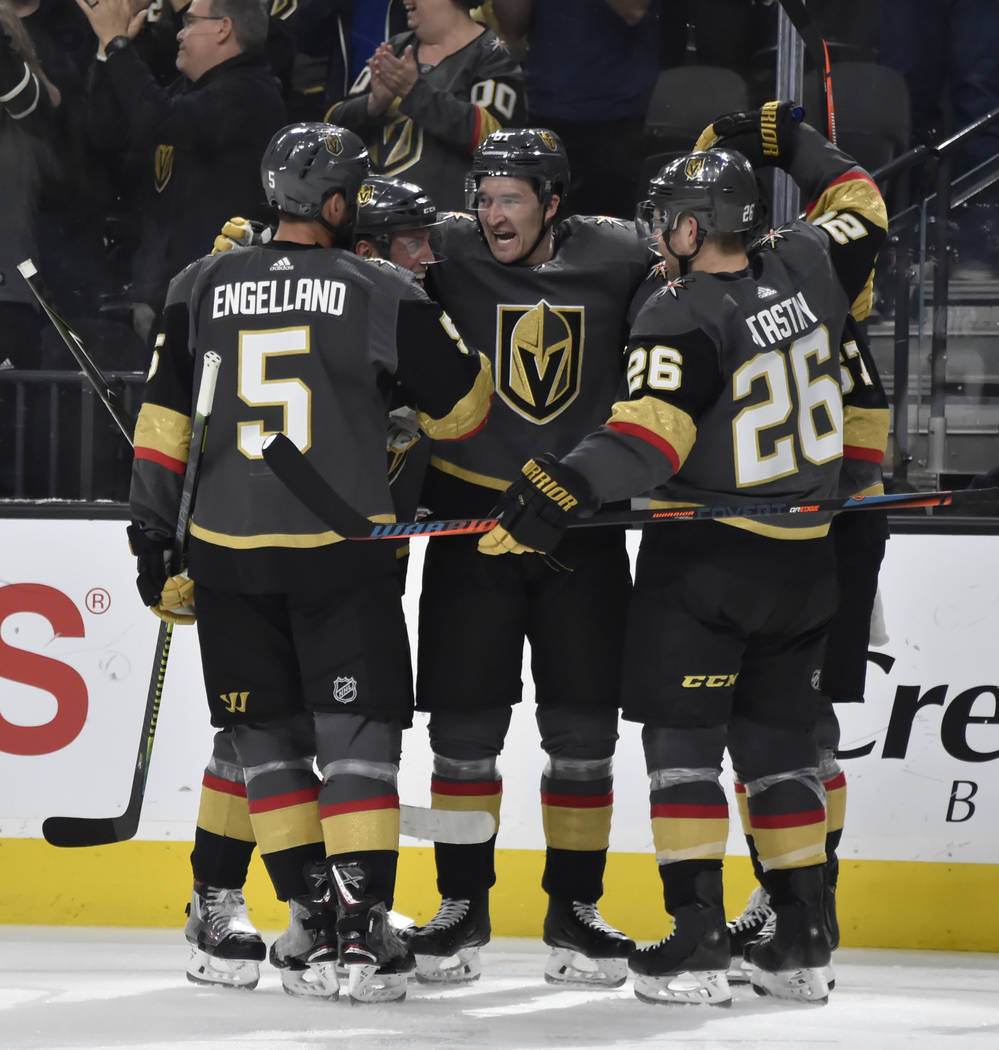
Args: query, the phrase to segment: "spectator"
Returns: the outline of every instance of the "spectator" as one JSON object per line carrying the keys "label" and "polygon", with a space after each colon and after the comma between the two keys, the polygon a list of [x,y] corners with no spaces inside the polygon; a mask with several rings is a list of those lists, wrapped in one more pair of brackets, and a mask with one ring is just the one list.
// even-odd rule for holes
{"label": "spectator", "polygon": [[[992,0],[899,0],[881,5],[881,61],[902,73],[909,87],[914,142],[936,142],[999,107],[999,5]],[[956,246],[959,262],[954,275],[972,278],[999,276],[999,190],[993,185],[959,213]],[[957,156],[950,172],[953,178],[999,153],[999,123],[969,140]]]}
{"label": "spectator", "polygon": [[527,38],[526,69],[530,123],[552,129],[562,138],[573,161],[572,209],[579,213],[632,217],[637,196],[636,178],[642,154],[642,132],[650,98],[659,69],[657,18],[662,0],[577,0],[573,4],[555,0],[493,0],[493,10],[505,35]]}
{"label": "spectator", "polygon": [[259,159],[271,134],[286,120],[280,86],[271,73],[264,54],[268,31],[268,16],[262,0],[193,0],[184,12],[176,63],[181,76],[167,89],[162,89],[131,43],[145,20],[145,10],[133,16],[130,0],[104,0],[91,7],[86,0],[77,0],[99,40],[100,52],[91,91],[92,132],[97,142],[144,149],[151,168],[141,209],[142,233],[133,268],[133,320],[137,332],[145,338],[162,306],[170,277],[204,250],[227,217],[234,212],[259,219],[269,215],[259,182]]}
{"label": "spectator", "polygon": [[475,5],[467,0],[415,0],[407,7],[409,30],[379,45],[351,89],[347,99],[333,106],[326,117],[353,129],[367,141],[375,173],[409,178],[424,188],[442,210],[456,210],[464,206],[465,179],[474,149],[496,128],[523,125],[526,112],[521,71],[495,33],[470,18],[469,10]]}

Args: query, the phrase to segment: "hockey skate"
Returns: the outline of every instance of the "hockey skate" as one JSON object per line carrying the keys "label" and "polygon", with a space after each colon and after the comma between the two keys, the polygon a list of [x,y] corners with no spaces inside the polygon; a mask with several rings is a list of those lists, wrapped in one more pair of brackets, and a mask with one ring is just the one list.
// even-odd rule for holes
{"label": "hockey skate", "polygon": [[674,917],[674,928],[668,936],[656,944],[637,950],[630,955],[628,965],[634,976],[634,994],[643,1002],[658,1004],[703,1004],[729,1007],[733,998],[725,975],[731,960],[722,900],[722,876],[720,871],[701,871],[694,879],[690,890],[682,897],[683,903],[670,903],[673,895],[667,890],[667,905]]}
{"label": "hockey skate", "polygon": [[774,881],[772,902],[776,918],[773,936],[749,946],[749,959],[752,965],[751,984],[758,995],[821,1005],[828,1001],[831,956],[823,906],[824,887],[822,865],[771,872]]}
{"label": "hockey skate", "polygon": [[187,979],[193,983],[223,987],[254,989],[259,981],[259,962],[265,958],[266,950],[262,938],[249,919],[242,890],[210,886],[195,880],[191,903],[187,907],[188,920],[185,927],[185,936],[192,947],[186,969]]}
{"label": "hockey skate", "polygon": [[489,942],[491,931],[488,909],[488,896],[476,899],[457,899],[444,897],[436,915],[424,925],[406,932],[405,936],[416,957],[416,979],[422,983],[437,984],[455,984],[468,983],[478,979],[481,974],[479,948]]}
{"label": "hockey skate", "polygon": [[367,879],[363,866],[357,862],[329,864],[331,879],[338,898],[337,934],[339,943],[338,960],[340,967],[346,967],[349,997],[352,1001],[364,1003],[398,1001],[405,999],[407,976],[416,964],[411,950],[393,926],[384,903],[366,895]]}
{"label": "hockey skate", "polygon": [[324,874],[318,866],[311,866],[306,872],[307,878],[316,885],[311,895],[290,899],[289,904],[289,927],[271,946],[269,959],[272,965],[280,970],[282,985],[287,994],[297,997],[336,1000],[339,995],[339,983],[336,971],[337,943],[335,928],[335,915]]}
{"label": "hockey skate", "polygon": [[731,964],[726,976],[729,982],[739,984],[750,983],[751,965],[748,961],[748,946],[772,934],[774,914],[767,891],[761,886],[757,885],[752,892],[741,915],[727,923],[731,960]]}
{"label": "hockey skate", "polygon": [[551,897],[544,923],[543,942],[553,949],[545,968],[546,983],[619,988],[626,981],[628,956],[635,950],[635,943],[623,933],[610,926],[600,915],[595,903],[562,900]]}

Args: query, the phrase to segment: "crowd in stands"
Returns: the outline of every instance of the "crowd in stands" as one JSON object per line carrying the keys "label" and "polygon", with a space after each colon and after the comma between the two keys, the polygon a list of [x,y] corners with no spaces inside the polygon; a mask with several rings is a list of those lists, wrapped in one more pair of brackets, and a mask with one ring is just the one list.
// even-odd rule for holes
{"label": "crowd in stands", "polygon": [[[274,130],[290,120],[328,120],[349,126],[365,138],[378,171],[424,184],[443,210],[462,207],[460,166],[483,137],[498,126],[544,125],[559,132],[572,159],[571,211],[631,217],[644,188],[644,159],[662,148],[646,135],[647,110],[661,71],[695,65],[729,69],[744,80],[751,106],[774,95],[778,4],[770,0],[507,0],[198,0],[0,0],[3,64],[16,72],[22,58],[36,74],[41,96],[29,114],[12,112],[11,85],[0,85],[0,196],[5,236],[0,248],[0,368],[66,368],[72,366],[15,269],[21,258],[32,257],[62,311],[80,331],[101,368],[144,370],[149,336],[172,273],[207,250],[226,217],[239,214],[269,222],[258,179],[260,152]],[[992,0],[808,1],[835,62],[888,64],[903,76],[912,102],[905,145],[932,140],[999,106],[999,6]],[[959,247],[963,260],[999,277],[999,210],[987,197],[977,200]],[[999,152],[998,123],[959,158],[955,173]],[[10,392],[0,382],[0,417],[11,418]],[[0,429],[0,457],[9,456],[10,429]]]}

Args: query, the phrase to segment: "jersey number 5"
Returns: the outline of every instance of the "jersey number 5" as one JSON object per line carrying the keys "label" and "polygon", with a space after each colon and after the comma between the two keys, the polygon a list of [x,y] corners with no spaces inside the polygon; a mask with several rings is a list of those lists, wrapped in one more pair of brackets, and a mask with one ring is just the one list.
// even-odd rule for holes
{"label": "jersey number 5", "polygon": [[[738,413],[732,423],[736,481],[739,487],[761,484],[796,473],[799,453],[809,463],[820,464],[841,456],[843,444],[843,406],[839,382],[830,374],[811,375],[810,360],[820,365],[830,358],[829,336],[825,328],[819,328],[792,343],[786,353],[774,350],[756,356],[733,374],[733,398],[736,404],[750,396],[757,381],[763,380],[769,393],[767,400],[750,405]],[[763,452],[766,432],[777,431],[765,440],[771,452]],[[794,427],[795,401],[797,405],[796,423]]]}
{"label": "jersey number 5", "polygon": [[[310,329],[304,325],[282,329],[258,332],[246,331],[240,334],[238,392],[240,399],[251,407],[280,407],[283,412],[282,432],[304,453],[311,445],[311,389],[298,378],[268,379],[266,375],[268,359],[289,354],[308,354],[310,350]],[[237,446],[242,454],[250,459],[261,459],[263,440],[274,431],[264,429],[264,419],[238,423],[237,432]]]}

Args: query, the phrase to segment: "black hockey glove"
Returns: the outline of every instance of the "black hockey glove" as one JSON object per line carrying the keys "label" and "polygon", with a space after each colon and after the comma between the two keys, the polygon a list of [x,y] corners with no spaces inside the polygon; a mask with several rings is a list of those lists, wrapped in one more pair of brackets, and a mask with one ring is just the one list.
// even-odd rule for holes
{"label": "black hockey glove", "polygon": [[804,116],[804,109],[796,102],[775,100],[766,103],[757,110],[731,113],[719,117],[701,133],[694,147],[695,151],[718,147],[736,150],[746,156],[754,169],[776,166],[786,170],[792,161],[797,128]]}
{"label": "black hockey glove", "polygon": [[136,585],[143,603],[149,607],[157,617],[169,623],[180,624],[190,624],[196,622],[193,603],[194,584],[186,574],[168,575],[168,566],[172,548],[147,534],[138,523],[131,523],[127,530],[130,548],[137,561],[137,576]]}
{"label": "black hockey glove", "polygon": [[528,461],[522,468],[522,476],[504,491],[494,511],[501,523],[478,540],[478,551],[491,555],[510,553],[548,553],[554,549],[571,521],[592,515],[598,505],[584,477],[549,454]]}

